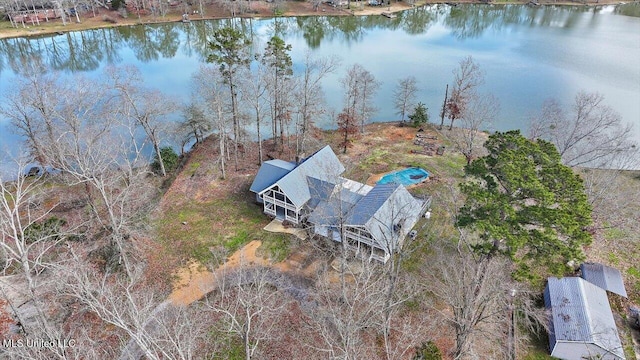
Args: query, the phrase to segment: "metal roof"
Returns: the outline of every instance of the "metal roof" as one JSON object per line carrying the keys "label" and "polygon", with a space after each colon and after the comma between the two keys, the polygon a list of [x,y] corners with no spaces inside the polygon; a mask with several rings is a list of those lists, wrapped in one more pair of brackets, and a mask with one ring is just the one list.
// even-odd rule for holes
{"label": "metal roof", "polygon": [[[551,310],[550,348],[552,357],[557,346],[572,346],[566,343],[572,343],[582,347],[586,344],[594,344],[605,352],[610,353],[619,358],[624,359],[623,351],[609,303],[605,290],[578,277],[556,278],[551,277],[548,281],[544,296],[546,307]],[[576,354],[576,358],[580,358],[580,354]]]}
{"label": "metal roof", "polygon": [[605,290],[612,292],[624,297],[627,297],[627,293],[624,284],[622,276],[619,270],[599,263],[583,263],[581,266],[581,273],[582,278],[589,282],[598,286]]}
{"label": "metal roof", "polygon": [[310,223],[320,225],[339,226],[341,219],[345,218],[346,214],[350,211],[354,204],[340,199],[336,196],[324,201],[320,201],[307,220]]}
{"label": "metal roof", "polygon": [[335,183],[322,180],[312,177],[307,177],[307,183],[309,188],[310,194],[310,199],[307,204],[310,209],[314,209],[318,204],[320,202],[329,199],[335,187]]}
{"label": "metal roof", "polygon": [[419,219],[424,203],[411,195],[403,185],[390,183],[376,185],[361,199],[351,211],[347,219],[347,225],[364,226],[382,249],[394,250],[400,245],[404,238],[415,225]]}
{"label": "metal roof", "polygon": [[343,218],[345,225],[364,226],[383,249],[395,249],[418,221],[424,202],[413,197],[402,185],[390,183],[377,185],[373,187],[339,176],[345,169],[330,147],[326,146],[309,157],[293,169],[290,169],[291,163],[273,160],[265,162],[258,173],[250,190],[261,194],[276,184],[299,209],[306,205],[311,212],[308,221],[318,225],[334,225],[339,220]]}
{"label": "metal roof", "polygon": [[341,177],[341,179],[340,177],[342,187],[359,194],[365,196],[373,187],[369,185],[363,184],[359,182]]}
{"label": "metal roof", "polygon": [[353,209],[347,220],[348,225],[364,225],[372,218],[391,196],[400,185],[391,183],[390,184],[376,185],[359,201]]}
{"label": "metal roof", "polygon": [[310,177],[329,182],[336,182],[339,176],[345,169],[329,145],[321,149],[306,159],[287,174],[281,178],[275,183],[297,207],[302,207],[311,197],[309,186],[306,179]]}
{"label": "metal roof", "polygon": [[249,190],[257,194],[269,187],[288,173],[295,168],[295,163],[288,162],[277,159],[265,161],[261,166]]}

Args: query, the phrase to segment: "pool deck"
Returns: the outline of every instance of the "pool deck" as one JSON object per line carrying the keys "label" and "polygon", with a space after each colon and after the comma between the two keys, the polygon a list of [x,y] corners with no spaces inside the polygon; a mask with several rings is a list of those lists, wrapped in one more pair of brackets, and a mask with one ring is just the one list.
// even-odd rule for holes
{"label": "pool deck", "polygon": [[366,182],[366,185],[375,186],[377,182],[378,181],[385,175],[390,172],[385,172],[383,173],[376,174],[369,176],[369,177]]}

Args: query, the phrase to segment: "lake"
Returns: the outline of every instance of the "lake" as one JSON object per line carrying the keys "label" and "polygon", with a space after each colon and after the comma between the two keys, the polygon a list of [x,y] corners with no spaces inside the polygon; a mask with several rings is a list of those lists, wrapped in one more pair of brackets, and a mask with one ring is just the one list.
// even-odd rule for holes
{"label": "lake", "polygon": [[[378,110],[372,121],[385,121],[398,119],[393,108],[392,93],[398,79],[411,75],[418,79],[420,88],[419,100],[427,105],[432,122],[437,120],[446,85],[454,80],[452,72],[462,58],[470,54],[485,73],[485,84],[480,91],[491,93],[501,101],[500,117],[487,130],[525,129],[528,117],[539,110],[544,100],[553,97],[568,105],[579,90],[604,94],[606,102],[623,116],[624,121],[635,125],[636,139],[640,141],[640,19],[640,5],[631,3],[625,5],[594,7],[579,6],[569,7],[549,6],[535,7],[512,5],[432,5],[403,12],[393,19],[378,16],[278,18],[277,25],[284,30],[284,40],[291,45],[294,69],[299,69],[305,53],[310,50],[316,56],[339,55],[342,60],[342,68],[323,82],[329,109],[339,112],[343,105],[340,81],[349,65],[360,63],[383,84],[375,99]],[[255,51],[261,52],[274,27],[275,19],[227,19],[126,27],[72,32],[63,35],[0,40],[0,100],[5,96],[15,78],[25,71],[24,63],[38,61],[65,76],[80,72],[88,76],[98,76],[107,65],[134,65],[140,69],[148,86],[157,88],[183,101],[188,99],[190,78],[207,56],[207,38],[218,28],[233,22],[253,38]],[[9,132],[6,119],[0,119],[0,150],[17,151],[19,138]],[[316,122],[326,128],[333,126],[328,116]]]}

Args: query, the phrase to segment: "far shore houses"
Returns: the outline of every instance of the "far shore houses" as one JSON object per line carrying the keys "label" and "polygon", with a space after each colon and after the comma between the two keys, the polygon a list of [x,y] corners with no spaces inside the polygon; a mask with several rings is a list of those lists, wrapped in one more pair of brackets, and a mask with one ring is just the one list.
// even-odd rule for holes
{"label": "far shore houses", "polygon": [[338,242],[346,241],[346,246],[360,255],[383,262],[387,261],[395,251],[399,251],[408,235],[429,206],[430,200],[416,199],[402,184],[379,184],[371,186],[347,179],[341,176],[345,169],[330,146],[326,146],[297,164],[277,159],[264,162],[258,172],[250,190],[256,194],[256,201],[262,204],[264,213],[297,226],[308,225],[313,233]]}

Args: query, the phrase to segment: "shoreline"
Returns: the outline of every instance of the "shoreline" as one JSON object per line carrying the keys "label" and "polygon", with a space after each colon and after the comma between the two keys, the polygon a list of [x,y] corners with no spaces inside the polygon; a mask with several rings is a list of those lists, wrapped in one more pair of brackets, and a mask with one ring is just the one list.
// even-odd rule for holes
{"label": "shoreline", "polygon": [[[625,2],[614,0],[574,2],[565,0],[557,1],[550,0],[540,1],[528,1],[524,0],[488,2],[478,0],[464,1],[439,1],[428,0],[419,1],[414,5],[410,5],[403,2],[396,1],[387,6],[375,6],[364,5],[357,9],[349,9],[336,7],[323,3],[318,10],[313,10],[310,3],[300,3],[296,1],[287,2],[285,6],[289,8],[281,15],[275,15],[267,2],[263,1],[253,1],[259,9],[252,9],[252,13],[246,13],[235,17],[257,19],[261,18],[284,17],[337,16],[365,16],[397,13],[414,8],[438,4],[449,5],[468,4],[498,6],[511,5],[552,6],[587,6],[591,7],[624,4]],[[59,18],[49,22],[23,27],[6,27],[10,24],[7,20],[0,22],[0,39],[21,38],[28,38],[46,35],[62,35],[69,32],[127,26],[182,22],[182,15],[174,9],[164,16],[160,17],[150,15],[138,17],[132,14],[125,18],[118,17],[115,23],[104,20],[107,16],[113,17],[118,12],[103,9],[94,17],[83,18],[81,23],[69,22],[64,26]],[[213,20],[230,19],[228,11],[212,8],[209,15],[189,19],[189,21]]]}

